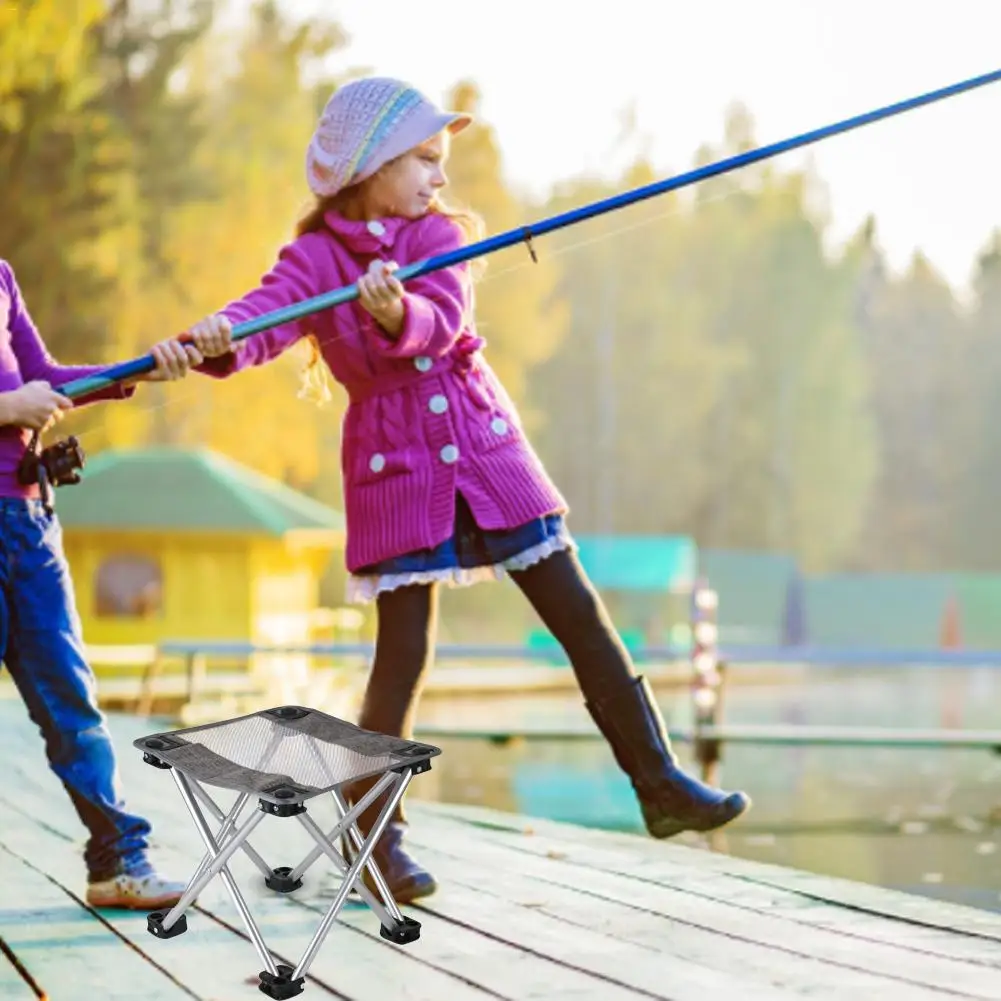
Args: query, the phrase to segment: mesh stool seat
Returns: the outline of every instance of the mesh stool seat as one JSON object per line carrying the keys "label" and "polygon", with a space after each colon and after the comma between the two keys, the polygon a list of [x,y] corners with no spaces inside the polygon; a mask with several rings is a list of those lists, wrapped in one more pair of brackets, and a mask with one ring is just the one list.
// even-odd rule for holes
{"label": "mesh stool seat", "polygon": [[[302,994],[306,973],[351,891],[355,890],[380,919],[382,937],[402,945],[418,939],[421,923],[402,914],[372,856],[373,849],[415,774],[428,771],[440,748],[370,731],[312,708],[283,706],[212,724],[153,734],[133,741],[148,764],[170,772],[207,850],[176,906],[148,914],[148,932],[166,940],[187,930],[185,912],[214,876],[221,875],[265,968],[260,974],[260,991],[279,1000]],[[296,967],[276,964],[229,869],[228,860],[242,849],[263,874],[266,886],[279,893],[290,893],[302,886],[302,876],[321,855],[326,855],[343,875],[342,884]],[[297,866],[270,867],[247,840],[264,817],[296,818],[317,844]],[[338,824],[325,833],[307,812],[306,801],[330,792],[339,814]],[[359,829],[356,818],[387,790],[389,797],[366,838]],[[373,776],[382,777],[349,809],[340,787]],[[237,792],[236,801],[225,815],[202,784]],[[350,839],[355,857],[350,865],[334,846],[343,835]],[[202,804],[221,826],[213,835],[202,809]],[[380,896],[376,897],[361,880],[366,868]],[[241,823],[240,814],[253,799],[258,806]]]}

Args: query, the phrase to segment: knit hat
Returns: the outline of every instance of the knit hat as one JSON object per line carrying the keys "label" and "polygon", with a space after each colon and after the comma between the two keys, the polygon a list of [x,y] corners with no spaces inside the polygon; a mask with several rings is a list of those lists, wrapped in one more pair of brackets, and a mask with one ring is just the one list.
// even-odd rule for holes
{"label": "knit hat", "polygon": [[473,119],[467,114],[441,111],[426,97],[408,84],[392,78],[370,77],[350,82],[337,90],[326,103],[307,151],[306,162],[307,180],[312,191],[319,197],[327,197],[374,174],[381,166],[447,129],[454,134],[465,128]]}

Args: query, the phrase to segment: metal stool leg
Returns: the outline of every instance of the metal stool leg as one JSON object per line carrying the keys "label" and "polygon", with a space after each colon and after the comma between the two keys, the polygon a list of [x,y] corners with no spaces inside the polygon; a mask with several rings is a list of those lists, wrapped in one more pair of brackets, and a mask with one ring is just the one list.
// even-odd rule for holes
{"label": "metal stool leg", "polygon": [[[326,836],[328,841],[333,841],[342,833],[349,824],[353,824],[357,818],[384,791],[393,783],[393,775],[387,772],[357,804],[348,811],[345,806],[342,798],[339,802],[339,809],[342,817]],[[292,871],[292,877],[300,878],[323,853],[322,847],[314,847],[299,864]]]}
{"label": "metal stool leg", "polygon": [[[195,780],[188,778],[189,783],[195,795],[201,800],[218,821],[223,821],[223,826],[215,837],[220,841],[228,835],[231,829],[235,827],[236,818],[250,799],[250,795],[246,793],[240,794],[229,815],[224,817],[222,811],[202,787]],[[254,863],[261,871],[267,881],[275,870],[268,866],[259,853],[245,841],[239,847]],[[211,856],[205,858],[210,860]]]}
{"label": "metal stool leg", "polygon": [[[403,919],[392,897],[384,904],[362,884],[355,886],[359,894],[380,920],[381,926],[391,928]],[[322,853],[326,853],[346,879],[352,867],[327,840],[321,828],[306,814],[301,814],[298,819],[317,842]],[[390,908],[396,911],[397,917],[391,913]]]}
{"label": "metal stool leg", "polygon": [[[367,868],[382,898],[397,924],[404,924],[407,920],[402,914],[393,896],[383,875],[374,860],[370,859],[367,864]],[[356,824],[352,822],[348,829],[348,834],[357,853],[365,842]],[[347,804],[339,790],[334,789],[331,794],[342,812],[347,812]],[[363,897],[364,884],[360,882],[355,889]]]}
{"label": "metal stool leg", "polygon": [[[329,768],[312,744],[310,748],[315,759],[331,781],[332,788],[331,795],[341,816],[341,822],[327,837],[332,842],[339,832],[341,827],[347,823],[347,832],[356,852],[360,849],[363,839],[355,820],[382,792],[388,783],[386,775],[356,803],[354,808],[349,808],[346,801],[334,782]],[[383,935],[389,929],[391,934],[404,925],[406,921],[382,874],[374,857],[370,857],[366,866],[385,905],[393,919],[393,924],[389,925],[380,918]],[[358,894],[371,906],[370,895],[363,883],[359,882],[356,887]],[[311,853],[309,865],[318,856]]]}
{"label": "metal stool leg", "polygon": [[[207,849],[211,856],[211,861],[192,883],[176,906],[161,918],[159,911],[148,916],[151,931],[161,937],[172,937],[168,934],[183,917],[183,913],[193,899],[216,874],[221,875],[233,901],[264,964],[272,975],[279,976],[279,972],[243,897],[227,865],[229,859],[240,847],[249,835],[264,818],[264,812],[255,812],[241,827],[221,850],[212,834],[192,793],[187,778],[174,767],[171,773]],[[156,927],[163,928],[162,932],[157,931]]]}
{"label": "metal stool leg", "polygon": [[360,878],[361,873],[367,862],[392,813],[402,798],[413,777],[412,771],[408,769],[402,773],[397,786],[360,850],[357,858],[348,871],[337,894],[302,957],[291,976],[294,981],[305,975],[336,917],[343,906],[351,889]]}

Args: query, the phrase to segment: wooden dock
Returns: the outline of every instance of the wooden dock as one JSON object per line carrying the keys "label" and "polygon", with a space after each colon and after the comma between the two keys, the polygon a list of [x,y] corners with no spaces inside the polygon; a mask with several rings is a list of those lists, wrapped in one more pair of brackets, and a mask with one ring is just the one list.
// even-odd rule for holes
{"label": "wooden dock", "polygon": [[[421,940],[403,948],[381,940],[376,918],[360,904],[345,911],[311,968],[304,998],[356,1001],[465,1001],[540,999],[584,1001],[773,1001],[777,999],[1001,999],[1001,915],[725,856],[704,849],[588,830],[486,810],[413,802],[413,844],[442,881],[439,894],[406,910],[423,924]],[[44,764],[41,744],[19,701],[0,701],[0,752],[3,764],[0,835],[0,997],[7,1001],[90,1001],[96,997],[110,1001],[238,1001],[262,996],[256,988],[260,963],[220,879],[214,880],[189,916],[188,934],[165,942],[148,935],[144,914],[92,911],[83,904],[82,830],[66,797]],[[202,845],[168,775],[144,765],[131,739],[160,728],[159,721],[116,716],[110,721],[120,748],[122,775],[130,802],[154,820],[157,864],[184,878],[202,857]],[[338,884],[319,864],[299,892],[284,898],[266,891],[255,868],[239,853],[232,868],[279,963],[298,960]],[[295,864],[311,844],[298,824],[267,817],[251,841],[272,865]],[[324,801],[310,811],[324,827],[332,817]]]}

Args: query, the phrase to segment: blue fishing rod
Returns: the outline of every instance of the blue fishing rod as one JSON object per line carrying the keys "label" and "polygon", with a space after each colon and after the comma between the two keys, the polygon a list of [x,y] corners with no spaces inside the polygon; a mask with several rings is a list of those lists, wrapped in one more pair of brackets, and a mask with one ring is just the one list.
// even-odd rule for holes
{"label": "blue fishing rod", "polygon": [[[781,141],[720,160],[711,164],[552,216],[528,225],[521,226],[455,250],[400,267],[395,275],[402,282],[525,242],[535,260],[532,239],[651,198],[695,184],[903,113],[1000,81],[1001,70],[996,70]],[[348,302],[358,297],[358,285],[352,284],[279,309],[233,326],[232,341],[239,341],[252,335]],[[108,368],[97,374],[77,379],[58,387],[62,394],[73,399],[150,372],[155,368],[155,359],[149,354]]]}
{"label": "blue fishing rod", "polygon": [[[402,282],[496,252],[520,243],[526,243],[534,261],[535,255],[532,239],[639,202],[704,181],[897,115],[1000,81],[1001,69],[988,73],[819,128],[794,137],[729,157],[673,177],[654,182],[484,239],[461,248],[400,267],[395,276]],[[358,298],[358,284],[352,284],[273,311],[234,326],[231,340],[239,341],[252,335],[348,302]],[[155,359],[149,354],[111,367],[97,374],[77,379],[58,387],[61,393],[72,400],[117,383],[145,374],[155,368]]]}

